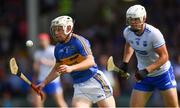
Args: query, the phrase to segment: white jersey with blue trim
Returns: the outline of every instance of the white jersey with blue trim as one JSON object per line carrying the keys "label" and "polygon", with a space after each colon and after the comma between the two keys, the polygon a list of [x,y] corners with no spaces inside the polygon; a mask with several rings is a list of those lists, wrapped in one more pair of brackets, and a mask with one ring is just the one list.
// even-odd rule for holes
{"label": "white jersey with blue trim", "polygon": [[[144,32],[140,35],[142,36],[137,36],[134,32],[130,30],[130,26],[126,27],[123,33],[124,36],[126,40],[134,50],[137,58],[138,64],[138,69],[140,70],[144,69],[148,66],[155,62],[157,60],[159,56],[155,51],[156,48],[160,47],[165,44],[165,41],[163,36],[161,32],[156,28],[151,25],[147,24],[145,24],[145,27]],[[170,67],[170,61],[168,61],[164,64],[158,69],[153,72],[148,74],[148,76],[157,76],[162,74],[166,72]]]}
{"label": "white jersey with blue trim", "polygon": [[[39,50],[36,51],[34,55],[34,60],[37,61],[41,61],[39,60],[44,58],[50,60],[54,60],[55,63],[55,59],[54,52],[55,46],[50,45],[50,46],[45,49]],[[51,71],[53,67],[54,66],[49,66],[42,64],[38,64],[40,65],[39,72],[38,81],[43,81],[48,75]],[[55,82],[56,82],[60,80],[58,76],[55,80],[52,81]]]}

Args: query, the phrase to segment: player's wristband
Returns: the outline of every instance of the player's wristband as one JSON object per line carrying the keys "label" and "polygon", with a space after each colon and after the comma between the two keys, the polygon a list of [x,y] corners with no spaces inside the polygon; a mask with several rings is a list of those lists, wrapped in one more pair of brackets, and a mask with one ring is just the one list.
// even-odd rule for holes
{"label": "player's wristband", "polygon": [[121,66],[120,64],[120,69],[121,69],[125,72],[129,71],[128,70],[128,63],[124,62],[122,62]]}

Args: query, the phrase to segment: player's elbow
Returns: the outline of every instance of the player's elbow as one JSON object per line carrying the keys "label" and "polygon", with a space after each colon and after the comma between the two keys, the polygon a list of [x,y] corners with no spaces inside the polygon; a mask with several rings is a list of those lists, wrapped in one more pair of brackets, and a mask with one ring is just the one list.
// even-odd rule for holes
{"label": "player's elbow", "polygon": [[162,58],[163,64],[167,62],[169,59],[168,54],[163,54],[161,58]]}
{"label": "player's elbow", "polygon": [[167,54],[165,57],[165,61],[166,63],[169,59],[169,56]]}
{"label": "player's elbow", "polygon": [[91,55],[90,55],[87,57],[88,61],[89,67],[95,66],[96,64],[93,56]]}
{"label": "player's elbow", "polygon": [[94,60],[92,59],[90,60],[89,61],[89,67],[95,66],[96,64]]}
{"label": "player's elbow", "polygon": [[96,66],[96,64],[94,60],[92,62],[92,66]]}

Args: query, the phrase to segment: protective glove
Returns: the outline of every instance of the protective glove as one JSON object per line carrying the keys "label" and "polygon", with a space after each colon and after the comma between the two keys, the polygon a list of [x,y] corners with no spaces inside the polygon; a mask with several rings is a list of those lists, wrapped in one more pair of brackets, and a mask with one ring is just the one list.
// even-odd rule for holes
{"label": "protective glove", "polygon": [[147,76],[148,72],[147,69],[142,69],[144,70],[140,70],[135,72],[135,76],[138,81],[143,79]]}
{"label": "protective glove", "polygon": [[120,66],[119,68],[125,72],[127,73],[128,69],[128,63],[123,62]]}

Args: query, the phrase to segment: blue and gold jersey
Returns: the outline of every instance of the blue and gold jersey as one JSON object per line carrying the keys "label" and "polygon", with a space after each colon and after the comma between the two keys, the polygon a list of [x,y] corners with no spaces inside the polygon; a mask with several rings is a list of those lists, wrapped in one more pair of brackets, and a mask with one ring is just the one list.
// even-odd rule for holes
{"label": "blue and gold jersey", "polygon": [[[55,48],[54,54],[57,62],[61,64],[72,65],[79,63],[83,61],[87,55],[91,55],[92,54],[89,41],[83,37],[75,34],[72,34],[71,39],[66,43],[58,43]],[[71,73],[72,78],[74,83],[80,83],[85,81],[92,77],[97,71],[97,66],[93,66],[86,70],[80,71],[75,71]]]}

